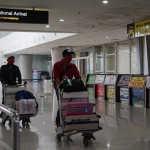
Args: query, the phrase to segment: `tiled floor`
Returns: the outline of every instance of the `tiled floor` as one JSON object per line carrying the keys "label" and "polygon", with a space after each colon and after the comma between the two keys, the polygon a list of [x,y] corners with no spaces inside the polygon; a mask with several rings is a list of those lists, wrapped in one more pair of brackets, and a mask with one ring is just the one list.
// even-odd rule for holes
{"label": "tiled floor", "polygon": [[[52,121],[52,97],[49,95],[43,98],[43,90],[41,84],[37,84],[29,83],[28,86],[28,90],[32,91],[36,97],[38,101],[39,105],[39,112],[37,116],[31,119],[32,123],[30,124],[30,128],[24,128],[24,129],[20,127],[20,137],[21,135],[20,144],[21,150],[63,150],[61,149],[68,150],[78,150],[76,149],[82,150],[86,149],[90,150],[134,150],[132,149],[139,150],[150,150],[150,109],[139,108],[127,105],[124,105],[120,103],[114,103],[106,101],[99,101],[99,107],[98,112],[103,116],[100,120],[100,124],[103,128],[103,130],[95,133],[96,141],[91,140],[89,146],[90,147],[85,148],[83,144],[83,139],[81,135],[72,135],[73,142],[68,142],[64,139],[59,143],[56,139],[55,127]],[[11,136],[11,129],[6,122],[6,126],[0,125],[0,139],[1,139],[10,146]],[[0,143],[0,150],[6,150]]]}

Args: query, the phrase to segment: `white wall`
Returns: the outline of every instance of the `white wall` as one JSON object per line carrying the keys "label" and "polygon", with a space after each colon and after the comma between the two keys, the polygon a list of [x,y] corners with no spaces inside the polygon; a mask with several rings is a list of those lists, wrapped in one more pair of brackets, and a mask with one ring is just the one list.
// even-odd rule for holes
{"label": "white wall", "polygon": [[43,33],[27,32],[14,32],[5,37],[0,40],[0,51],[2,51],[4,55],[5,54],[9,54],[13,52],[20,51],[24,49],[25,49],[42,44],[49,42],[50,42],[63,38],[68,37],[76,34],[72,33]]}

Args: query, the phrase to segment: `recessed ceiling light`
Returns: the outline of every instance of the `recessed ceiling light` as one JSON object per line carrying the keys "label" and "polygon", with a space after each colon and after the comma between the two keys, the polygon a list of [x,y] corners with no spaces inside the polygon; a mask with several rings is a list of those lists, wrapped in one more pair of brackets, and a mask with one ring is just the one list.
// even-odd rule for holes
{"label": "recessed ceiling light", "polygon": [[108,0],[102,0],[102,3],[107,4],[108,2]]}
{"label": "recessed ceiling light", "polygon": [[65,21],[63,20],[65,19],[60,19],[61,22]]}
{"label": "recessed ceiling light", "polygon": [[46,25],[47,28],[51,27],[49,26],[51,25]]}
{"label": "recessed ceiling light", "polygon": [[108,38],[110,37],[105,37]]}

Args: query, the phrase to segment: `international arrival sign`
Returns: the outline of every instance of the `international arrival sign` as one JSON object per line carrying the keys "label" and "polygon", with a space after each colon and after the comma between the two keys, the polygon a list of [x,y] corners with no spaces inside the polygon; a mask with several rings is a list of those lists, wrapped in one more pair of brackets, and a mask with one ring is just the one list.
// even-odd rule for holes
{"label": "international arrival sign", "polygon": [[146,77],[132,77],[129,85],[131,87],[144,87],[145,83]]}
{"label": "international arrival sign", "polygon": [[15,23],[21,23],[36,24],[48,24],[49,20],[48,22],[48,11],[43,11],[29,10],[13,9],[8,9],[0,8],[0,22]]}

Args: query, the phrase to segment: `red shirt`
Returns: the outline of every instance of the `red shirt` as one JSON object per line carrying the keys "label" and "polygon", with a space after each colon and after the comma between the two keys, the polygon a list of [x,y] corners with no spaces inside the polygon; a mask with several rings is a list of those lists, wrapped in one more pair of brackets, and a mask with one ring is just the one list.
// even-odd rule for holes
{"label": "red shirt", "polygon": [[[60,75],[64,73],[63,72],[67,69],[64,69],[62,60],[57,62],[54,64],[53,72],[54,76],[54,81],[57,77],[60,81],[61,82],[64,78],[64,76],[68,77],[68,79],[72,79],[73,77],[79,79],[77,78],[81,78],[80,74],[75,64],[70,63],[71,66],[69,68],[66,73],[62,76]],[[56,84],[54,82],[54,88],[56,88]]]}

